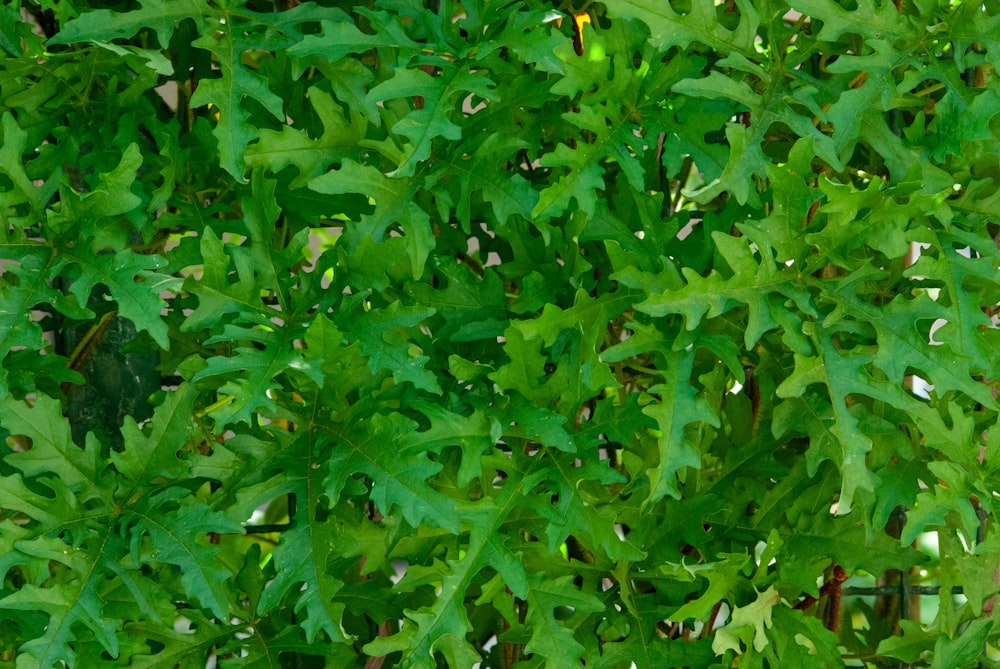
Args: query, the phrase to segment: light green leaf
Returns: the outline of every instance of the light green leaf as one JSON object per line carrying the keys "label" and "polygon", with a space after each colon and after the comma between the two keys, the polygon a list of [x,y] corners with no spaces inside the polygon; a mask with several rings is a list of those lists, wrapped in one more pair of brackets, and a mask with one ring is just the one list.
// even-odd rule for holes
{"label": "light green leaf", "polygon": [[759,653],[769,644],[767,630],[772,627],[772,612],[779,603],[781,595],[772,587],[759,594],[755,601],[743,607],[735,607],[730,622],[716,632],[712,647],[719,656],[730,650],[742,655],[743,648],[751,646]]}
{"label": "light green leaf", "polygon": [[978,619],[970,622],[968,626],[958,637],[953,639],[943,635],[939,637],[934,647],[934,657],[931,667],[935,669],[949,669],[970,666],[981,659],[984,651],[983,646],[993,627],[993,621],[988,619]]}
{"label": "light green leaf", "polygon": [[0,402],[0,413],[3,417],[3,428],[13,435],[21,435],[31,439],[31,447],[28,451],[6,455],[5,460],[30,478],[46,475],[53,475],[70,491],[78,495],[82,502],[95,498],[108,501],[107,478],[96,440],[89,439],[82,450],[72,440],[69,422],[62,415],[62,409],[59,401],[40,394],[32,404],[9,396]]}
{"label": "light green leaf", "polygon": [[671,615],[672,619],[679,621],[704,619],[720,601],[731,601],[732,595],[739,590],[743,581],[743,573],[749,561],[749,556],[745,555],[730,554],[721,556],[719,561],[699,565],[665,564],[660,569],[665,575],[682,580],[689,580],[695,577],[702,577],[708,581],[708,585],[700,596],[687,602]]}
{"label": "light green leaf", "polygon": [[927,633],[919,623],[907,620],[901,620],[900,625],[904,634],[885,639],[878,645],[878,653],[893,657],[908,663],[917,662],[923,653],[934,647],[938,636]]}
{"label": "light green leaf", "polygon": [[718,6],[694,3],[687,14],[679,14],[667,3],[662,3],[655,0],[610,0],[607,6],[613,17],[634,18],[639,19],[649,27],[651,43],[658,49],[665,52],[672,46],[686,48],[695,41],[726,53],[734,51],[750,54],[753,49],[753,39],[758,27],[759,17],[752,4],[745,0],[738,1],[736,5],[740,13],[740,20],[735,29],[728,29],[720,25],[717,16]]}

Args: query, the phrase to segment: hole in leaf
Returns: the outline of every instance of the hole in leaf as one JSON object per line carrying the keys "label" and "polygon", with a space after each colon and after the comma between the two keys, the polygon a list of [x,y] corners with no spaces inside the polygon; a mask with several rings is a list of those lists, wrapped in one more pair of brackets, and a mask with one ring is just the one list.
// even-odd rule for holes
{"label": "hole in leaf", "polygon": [[33,445],[33,442],[31,438],[25,435],[11,435],[6,438],[5,443],[10,450],[14,452],[26,452],[32,449]]}
{"label": "hole in leaf", "polygon": [[575,611],[574,607],[566,606],[557,606],[553,612],[553,616],[556,620],[561,621],[565,621],[572,617]]}

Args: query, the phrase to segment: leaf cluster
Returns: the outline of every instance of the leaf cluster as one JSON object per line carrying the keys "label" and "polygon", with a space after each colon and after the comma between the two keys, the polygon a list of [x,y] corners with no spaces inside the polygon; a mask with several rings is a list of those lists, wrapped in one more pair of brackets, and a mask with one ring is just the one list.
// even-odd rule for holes
{"label": "leaf cluster", "polygon": [[[889,660],[957,668],[1000,658],[991,612],[997,591],[1000,436],[997,426],[1000,180],[1000,5],[922,0],[605,1],[586,5],[515,0],[375,0],[359,4],[241,0],[13,0],[0,8],[0,667],[458,667],[873,666]],[[936,610],[911,620],[849,590],[878,581],[940,586]]]}

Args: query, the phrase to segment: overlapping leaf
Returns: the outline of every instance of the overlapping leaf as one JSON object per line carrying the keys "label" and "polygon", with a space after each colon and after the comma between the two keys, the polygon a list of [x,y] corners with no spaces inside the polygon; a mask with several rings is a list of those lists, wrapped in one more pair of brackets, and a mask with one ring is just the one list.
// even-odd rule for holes
{"label": "overlapping leaf", "polygon": [[410,262],[410,268],[414,279],[421,276],[427,258],[434,246],[434,239],[429,215],[415,199],[415,194],[423,185],[418,177],[388,176],[369,165],[361,165],[350,159],[345,159],[339,169],[333,170],[310,181],[309,187],[317,192],[330,195],[349,193],[360,193],[368,196],[375,206],[371,214],[364,215],[360,222],[353,224],[343,240],[349,251],[353,251],[356,244],[365,237],[380,243],[390,227],[399,224],[409,239],[406,251]]}
{"label": "overlapping leaf", "polygon": [[365,651],[377,655],[383,655],[399,649],[408,655],[413,666],[431,668],[435,666],[433,656],[436,651],[442,653],[454,667],[477,661],[480,656],[465,637],[471,626],[463,601],[474,577],[487,566],[492,567],[502,576],[505,583],[516,596],[526,597],[530,587],[524,567],[514,557],[507,545],[508,537],[501,532],[501,525],[525,487],[530,487],[531,477],[525,480],[520,472],[512,475],[496,500],[490,498],[460,510],[470,529],[469,541],[461,559],[449,563],[440,583],[441,595],[436,598],[432,606],[406,612],[409,619],[398,634],[374,641],[365,647]]}
{"label": "overlapping leaf", "polygon": [[[0,236],[0,660],[23,666],[347,666],[379,662],[401,666],[842,666],[845,654],[961,667],[996,643],[983,611],[995,592],[996,384],[1000,195],[995,134],[999,42],[993,7],[962,3],[809,0],[705,3],[622,0],[558,7],[534,1],[441,3],[389,0],[339,10],[310,2],[268,12],[260,3],[144,0],[112,9],[25,0],[0,14]],[[72,381],[93,395],[131,367],[83,365],[115,312],[141,332],[120,354],[155,346],[159,361],[146,367],[152,415],[125,415],[120,435],[79,433],[80,407],[60,400]],[[965,602],[943,596],[932,624],[902,622],[900,635],[863,600],[842,592],[840,631],[830,631],[817,612],[836,591],[822,585],[836,564],[860,582],[921,564],[923,585],[964,586]],[[934,559],[923,534],[939,534]]]}
{"label": "overlapping leaf", "polygon": [[[2,494],[5,512],[17,510],[30,520],[26,530],[6,526],[0,534],[11,541],[3,565],[4,572],[27,565],[30,558],[53,560],[53,567],[33,576],[33,582],[0,598],[0,611],[38,611],[48,615],[44,631],[20,646],[23,661],[35,666],[52,666],[62,662],[75,665],[80,642],[91,638],[112,657],[119,656],[122,619],[114,617],[116,583],[125,585],[139,610],[128,613],[134,621],[143,618],[162,620],[162,609],[154,583],[139,570],[139,551],[148,550],[148,558],[173,565],[179,570],[183,592],[223,617],[228,607],[224,584],[230,573],[213,558],[219,549],[208,544],[208,532],[240,532],[242,528],[189,497],[189,491],[174,487],[153,495],[167,474],[180,479],[187,468],[177,455],[191,433],[190,393],[180,392],[157,410],[149,436],[142,434],[132,422],[126,425],[126,451],[115,455],[113,468],[99,458],[100,443],[91,435],[82,450],[69,438],[69,424],[64,418],[54,419],[53,399],[39,398],[31,406],[9,398],[3,410],[5,428],[31,439],[31,450],[5,460],[20,470],[20,474],[6,477],[3,489],[18,497],[19,502]],[[26,484],[51,490],[55,495],[37,495]],[[151,538],[147,549],[140,548],[144,534]],[[120,535],[131,534],[131,543]]]}

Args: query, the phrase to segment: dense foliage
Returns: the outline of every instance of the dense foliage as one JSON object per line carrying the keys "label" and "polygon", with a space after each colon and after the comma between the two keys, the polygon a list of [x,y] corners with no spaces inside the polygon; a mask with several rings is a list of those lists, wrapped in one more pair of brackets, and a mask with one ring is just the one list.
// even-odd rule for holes
{"label": "dense foliage", "polygon": [[[998,666],[992,599],[999,556],[1000,433],[997,422],[1000,135],[1000,4],[936,0],[620,0],[559,6],[534,0],[380,0],[360,5],[252,0],[5,0],[0,12],[0,667],[460,667],[811,667],[929,661],[933,667]],[[859,597],[848,588],[904,580],[944,594],[922,597],[922,614],[896,596]]]}

